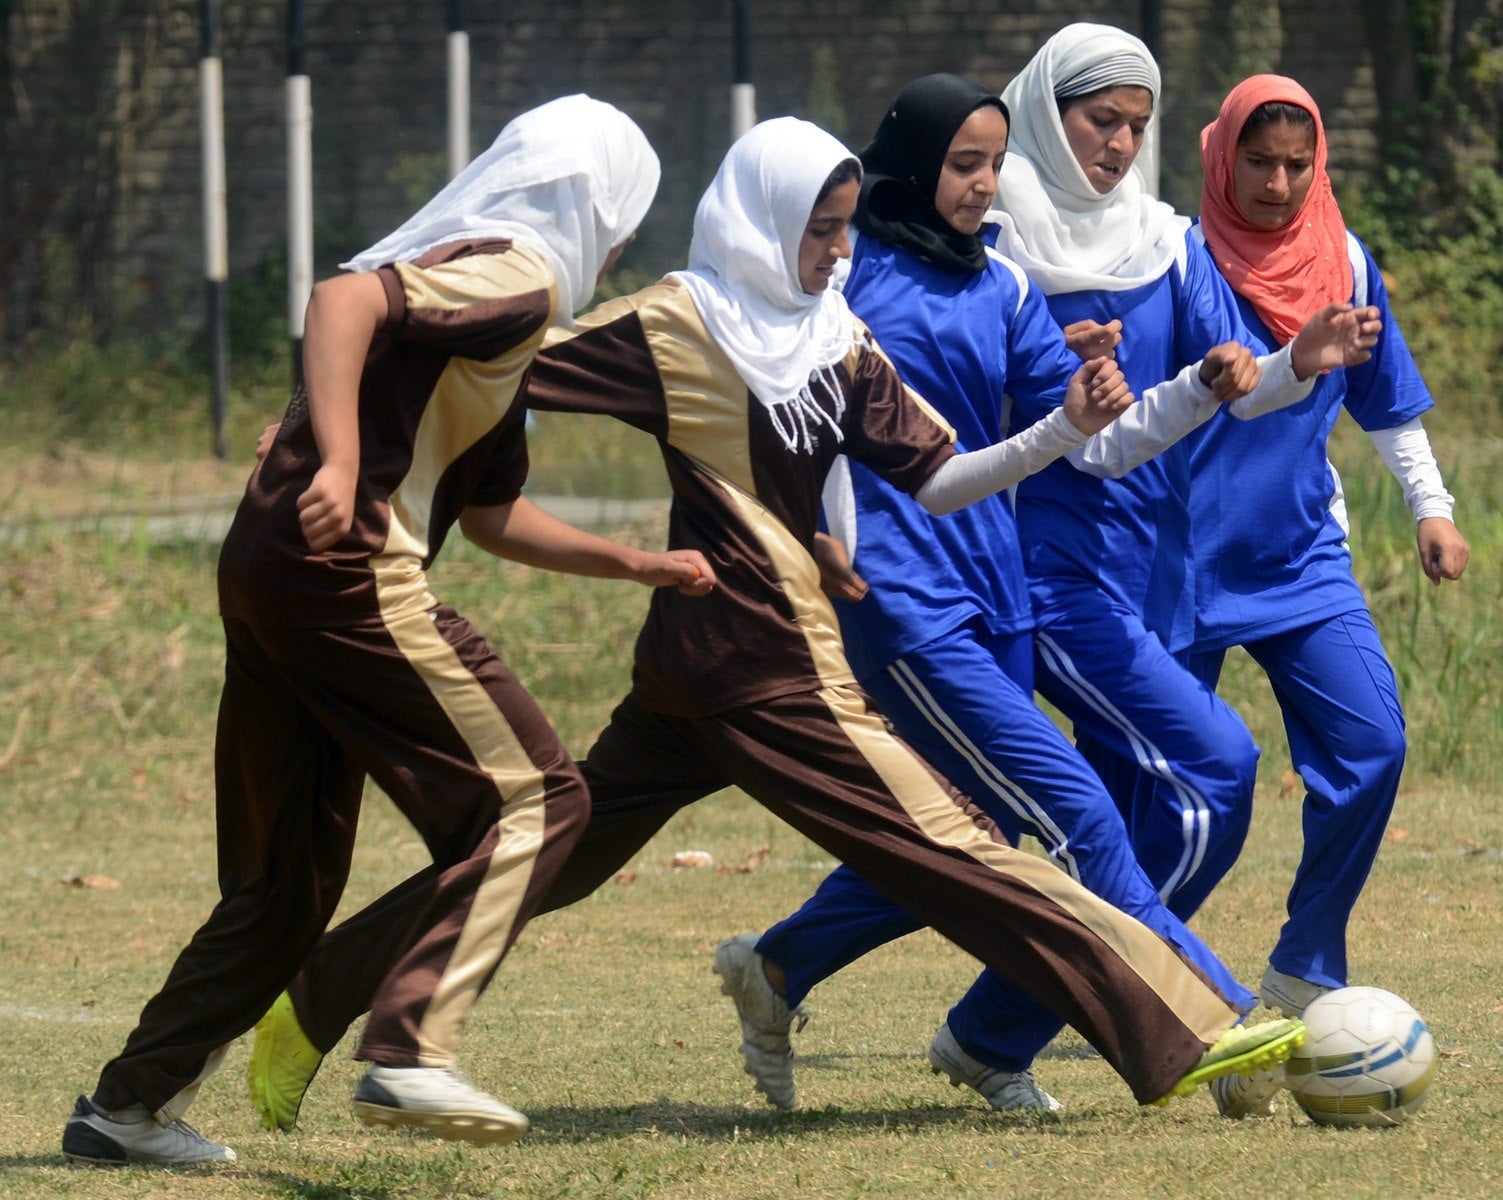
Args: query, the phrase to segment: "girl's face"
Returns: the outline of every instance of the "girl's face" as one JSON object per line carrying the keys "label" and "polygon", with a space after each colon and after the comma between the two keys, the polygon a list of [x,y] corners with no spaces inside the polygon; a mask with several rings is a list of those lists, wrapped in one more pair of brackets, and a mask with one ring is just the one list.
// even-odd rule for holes
{"label": "girl's face", "polygon": [[1092,186],[1099,194],[1108,194],[1122,182],[1141,148],[1145,132],[1153,112],[1153,95],[1146,87],[1122,86],[1067,101],[1061,119],[1068,144]]}
{"label": "girl's face", "polygon": [[978,231],[997,191],[998,175],[1006,150],[1009,130],[1006,119],[997,107],[987,104],[973,111],[953,137],[941,167],[934,202],[935,210],[959,233],[973,235]]}
{"label": "girl's face", "polygon": [[1265,229],[1279,229],[1294,219],[1302,207],[1314,180],[1315,135],[1313,129],[1299,124],[1281,122],[1259,128],[1239,145],[1233,165],[1233,185],[1239,210],[1250,223]]}
{"label": "girl's face", "polygon": [[859,180],[851,179],[837,186],[813,208],[801,238],[798,256],[798,280],[805,293],[816,295],[826,290],[830,284],[835,264],[840,258],[849,258],[851,251],[847,230],[855,211],[859,189]]}

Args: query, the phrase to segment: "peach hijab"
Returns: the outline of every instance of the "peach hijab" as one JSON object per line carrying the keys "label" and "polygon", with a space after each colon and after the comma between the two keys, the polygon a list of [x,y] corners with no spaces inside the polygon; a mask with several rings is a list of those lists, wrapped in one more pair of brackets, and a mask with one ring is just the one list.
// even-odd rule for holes
{"label": "peach hijab", "polygon": [[[1319,110],[1311,95],[1295,79],[1263,73],[1244,80],[1225,98],[1217,118],[1201,131],[1201,155],[1204,175],[1200,219],[1207,243],[1220,270],[1236,292],[1245,297],[1282,345],[1292,340],[1307,319],[1326,304],[1350,299],[1354,282],[1346,242],[1346,227],[1327,175],[1327,142]],[[1246,122],[1262,104],[1281,101],[1307,110],[1315,120],[1314,180],[1300,210],[1287,225],[1269,231],[1245,219],[1237,202],[1233,173],[1240,138]]]}

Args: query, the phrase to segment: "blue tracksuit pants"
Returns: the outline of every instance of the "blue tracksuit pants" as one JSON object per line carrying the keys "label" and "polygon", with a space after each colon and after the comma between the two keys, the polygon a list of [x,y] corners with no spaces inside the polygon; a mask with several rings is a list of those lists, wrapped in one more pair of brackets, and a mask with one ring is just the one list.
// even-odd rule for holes
{"label": "blue tracksuit pants", "polygon": [[[1287,903],[1288,917],[1269,960],[1275,969],[1321,985],[1337,987],[1348,984],[1346,932],[1349,918],[1377,855],[1398,788],[1406,753],[1405,725],[1394,675],[1368,611],[1358,610],[1243,645],[1267,675],[1282,712],[1293,766],[1306,785],[1302,819],[1303,848]],[[1190,666],[1202,681],[1213,687],[1220,676],[1224,650],[1194,654]]]}
{"label": "blue tracksuit pants", "polygon": [[1237,859],[1249,828],[1258,750],[1240,717],[1208,685],[1193,675],[1136,616],[1095,592],[1098,603],[1075,605],[1065,619],[1047,621],[1036,635],[1038,690],[1073,723],[1078,748],[1106,783],[1123,811],[1138,860],[1175,914],[1188,919]]}

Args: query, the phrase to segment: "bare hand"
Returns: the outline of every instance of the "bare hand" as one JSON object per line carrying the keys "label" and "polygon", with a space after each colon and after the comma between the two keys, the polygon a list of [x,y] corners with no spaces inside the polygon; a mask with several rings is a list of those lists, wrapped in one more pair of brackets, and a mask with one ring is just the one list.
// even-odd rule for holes
{"label": "bare hand", "polygon": [[265,459],[280,429],[280,421],[266,426],[258,438],[256,445],[256,457],[258,462]]}
{"label": "bare hand", "polygon": [[868,592],[869,586],[864,579],[855,572],[843,543],[827,534],[816,531],[813,552],[813,556],[819,569],[821,589],[830,598],[853,602],[861,600]]}
{"label": "bare hand", "polygon": [[637,581],[647,586],[656,587],[673,586],[686,595],[703,596],[715,587],[717,580],[709,563],[698,550],[671,550],[664,552],[648,554],[644,565],[636,575]]}
{"label": "bare hand", "polygon": [[1119,367],[1113,358],[1096,357],[1083,364],[1070,381],[1063,407],[1070,422],[1083,433],[1094,434],[1114,420],[1133,403],[1134,398]]}
{"label": "bare hand", "polygon": [[1227,342],[1212,348],[1200,362],[1199,376],[1202,383],[1211,389],[1214,399],[1222,404],[1237,400],[1253,391],[1261,380],[1261,371],[1256,358],[1249,348],[1237,342]]}
{"label": "bare hand", "polygon": [[1432,582],[1439,584],[1442,579],[1455,580],[1460,578],[1469,561],[1470,549],[1468,542],[1450,520],[1442,517],[1432,517],[1419,520],[1417,528],[1417,541],[1422,567]]}
{"label": "bare hand", "polygon": [[1321,372],[1360,364],[1369,360],[1383,327],[1378,309],[1370,305],[1356,310],[1349,303],[1327,305],[1306,322],[1292,344],[1292,361],[1296,377],[1303,380]]}
{"label": "bare hand", "polygon": [[1114,349],[1122,340],[1122,322],[1116,318],[1103,325],[1089,318],[1065,326],[1063,332],[1068,348],[1083,360],[1101,357],[1114,357]]}
{"label": "bare hand", "polygon": [[308,488],[299,496],[297,504],[301,526],[310,549],[317,552],[330,548],[341,540],[352,526],[356,484],[355,470],[338,463],[325,463],[316,473]]}

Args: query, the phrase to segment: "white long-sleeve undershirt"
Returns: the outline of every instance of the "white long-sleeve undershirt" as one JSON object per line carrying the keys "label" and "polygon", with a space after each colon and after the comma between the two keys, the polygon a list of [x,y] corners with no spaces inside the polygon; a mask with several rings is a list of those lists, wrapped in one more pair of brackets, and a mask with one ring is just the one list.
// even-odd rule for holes
{"label": "white long-sleeve undershirt", "polygon": [[[1077,430],[1061,407],[1032,426],[989,447],[957,455],[946,461],[914,496],[932,515],[944,515],[1012,486],[1063,455],[1077,468],[1097,478],[1116,478],[1162,451],[1212,417],[1219,405],[1199,376],[1199,362],[1183,369],[1176,377],[1150,388],[1118,418],[1092,436]],[[1315,380],[1299,381],[1294,376],[1290,350],[1288,346],[1258,360],[1264,376],[1255,390],[1229,405],[1233,416],[1246,420],[1297,402],[1309,394]]]}
{"label": "white long-sleeve undershirt", "polygon": [[1368,431],[1368,435],[1388,468],[1401,485],[1406,503],[1417,522],[1433,516],[1453,520],[1454,499],[1445,487],[1429,439],[1418,416],[1402,425],[1386,429]]}

